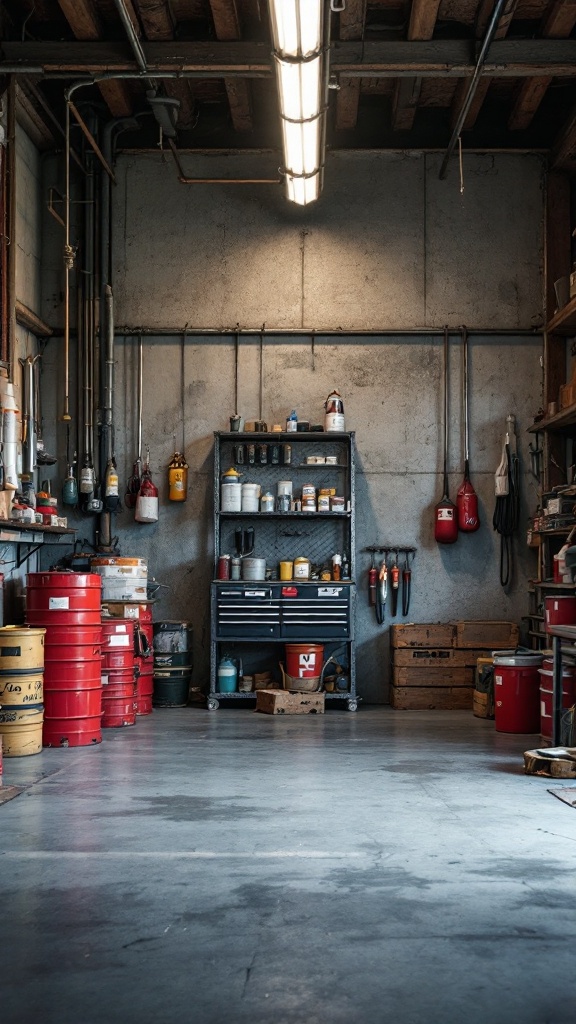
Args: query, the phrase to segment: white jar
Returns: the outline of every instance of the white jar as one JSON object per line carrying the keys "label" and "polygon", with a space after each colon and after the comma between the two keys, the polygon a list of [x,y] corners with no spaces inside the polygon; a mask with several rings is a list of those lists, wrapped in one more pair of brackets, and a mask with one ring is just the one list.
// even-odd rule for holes
{"label": "white jar", "polygon": [[259,484],[245,483],[241,485],[241,512],[259,512],[260,485]]}
{"label": "white jar", "polygon": [[293,484],[291,480],[279,480],[277,486],[277,496],[288,495],[292,498],[293,488]]}
{"label": "white jar", "polygon": [[293,579],[308,580],[310,576],[310,559],[300,556],[293,561]]}
{"label": "white jar", "polygon": [[222,483],[221,488],[221,512],[237,512],[241,511],[242,486],[238,483]]}

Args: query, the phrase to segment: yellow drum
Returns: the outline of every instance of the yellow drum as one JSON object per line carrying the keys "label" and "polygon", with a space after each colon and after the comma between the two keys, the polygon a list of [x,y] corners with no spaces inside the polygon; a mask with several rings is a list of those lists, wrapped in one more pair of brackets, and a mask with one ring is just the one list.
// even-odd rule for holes
{"label": "yellow drum", "polygon": [[41,753],[42,746],[43,705],[38,705],[29,708],[15,707],[11,708],[7,707],[0,709],[0,735],[2,739],[2,748],[4,756],[9,757],[26,756]]}
{"label": "yellow drum", "polygon": [[36,673],[44,669],[44,637],[47,630],[43,628],[20,626],[5,626],[0,629],[0,676],[17,673]]}
{"label": "yellow drum", "polygon": [[43,672],[24,674],[0,675],[0,708],[13,706],[26,707],[43,703]]}

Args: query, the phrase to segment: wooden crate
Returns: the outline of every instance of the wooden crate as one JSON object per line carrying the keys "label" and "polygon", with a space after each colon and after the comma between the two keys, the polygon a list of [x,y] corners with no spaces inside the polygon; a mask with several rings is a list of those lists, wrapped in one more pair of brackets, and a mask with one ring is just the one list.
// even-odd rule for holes
{"label": "wooden crate", "polygon": [[455,647],[460,648],[482,648],[486,650],[514,648],[519,644],[519,629],[517,624],[513,622],[494,620],[478,620],[476,621],[460,621],[456,623],[456,634]]}
{"label": "wooden crate", "polygon": [[324,714],[325,708],[325,696],[323,692],[317,693],[302,693],[277,689],[257,690],[256,699],[256,711],[276,715]]}
{"label": "wooden crate", "polygon": [[390,701],[393,708],[403,710],[471,710],[473,702],[473,687],[467,686],[423,686],[419,687],[409,686],[392,686],[390,690]]}
{"label": "wooden crate", "polygon": [[494,719],[494,701],[493,694],[474,690],[473,693],[473,716],[486,719]]}
{"label": "wooden crate", "polygon": [[456,628],[454,623],[433,623],[417,624],[412,623],[408,624],[391,625],[391,643],[393,648],[449,648],[455,645]]}
{"label": "wooden crate", "polygon": [[450,670],[454,668],[476,666],[477,660],[485,654],[483,649],[429,648],[393,649],[393,668],[405,667],[418,669],[432,667],[444,667]]}
{"label": "wooden crate", "polygon": [[400,688],[413,687],[420,688],[425,687],[434,688],[432,687],[444,688],[465,687],[469,688],[474,686],[475,669],[471,666],[465,666],[449,668],[442,666],[432,666],[434,667],[417,668],[395,667],[393,671],[393,685]]}

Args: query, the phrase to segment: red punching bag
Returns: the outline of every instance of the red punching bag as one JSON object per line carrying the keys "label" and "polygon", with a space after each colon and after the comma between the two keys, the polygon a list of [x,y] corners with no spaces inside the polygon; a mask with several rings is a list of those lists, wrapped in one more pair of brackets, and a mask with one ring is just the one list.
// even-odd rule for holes
{"label": "red punching bag", "polygon": [[464,479],[457,493],[458,527],[461,532],[474,532],[479,528],[478,499],[470,480],[469,465],[469,428],[468,405],[468,341],[466,328],[462,328],[463,365],[463,378],[464,382],[463,401],[465,424],[465,456]]}
{"label": "red punching bag", "polygon": [[444,384],[444,454],[443,477],[443,495],[441,501],[435,506],[434,536],[437,543],[446,544],[454,543],[458,536],[458,521],[456,505],[449,499],[448,488],[447,459],[448,454],[448,327],[444,329],[444,366],[443,370]]}

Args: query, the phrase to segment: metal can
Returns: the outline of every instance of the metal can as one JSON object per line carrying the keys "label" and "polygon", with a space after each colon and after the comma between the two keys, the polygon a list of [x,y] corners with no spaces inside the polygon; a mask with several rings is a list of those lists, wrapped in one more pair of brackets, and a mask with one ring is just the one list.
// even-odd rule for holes
{"label": "metal can", "polygon": [[230,565],[230,576],[231,580],[241,580],[241,557],[232,557]]}
{"label": "metal can", "polygon": [[311,499],[315,500],[316,496],[316,490],[315,485],[311,484],[306,484],[302,486],[302,499]]}
{"label": "metal can", "polygon": [[318,499],[317,506],[318,512],[330,512],[330,496],[319,494]]}
{"label": "metal can", "polygon": [[220,580],[226,580],[230,579],[231,569],[231,556],[228,554],[219,555],[217,567],[217,578]]}
{"label": "metal can", "polygon": [[269,447],[269,460],[271,464],[276,465],[280,465],[280,445],[277,443],[272,443]]}
{"label": "metal can", "polygon": [[260,501],[260,511],[267,513],[274,511],[274,496],[268,492],[261,496]]}
{"label": "metal can", "polygon": [[246,446],[246,462],[250,465],[254,465],[256,461],[256,447],[254,443],[248,443]]}
{"label": "metal can", "polygon": [[239,465],[243,465],[245,462],[245,449],[243,444],[239,444],[234,446],[233,451],[234,460],[235,464]]}
{"label": "metal can", "polygon": [[264,444],[259,444],[257,447],[257,460],[259,464],[263,465],[267,464],[268,460],[268,445]]}
{"label": "metal can", "polygon": [[292,446],[289,444],[284,444],[282,447],[282,465],[291,465],[292,461]]}
{"label": "metal can", "polygon": [[277,496],[276,503],[276,511],[282,513],[290,511],[290,507],[291,501],[289,494],[281,494]]}

